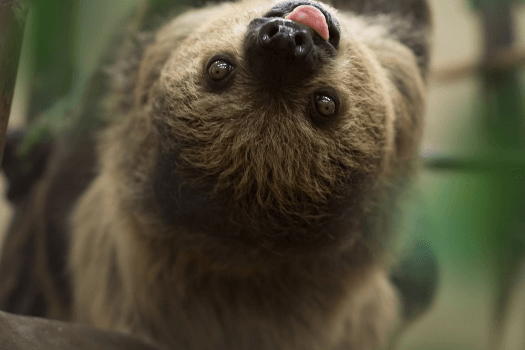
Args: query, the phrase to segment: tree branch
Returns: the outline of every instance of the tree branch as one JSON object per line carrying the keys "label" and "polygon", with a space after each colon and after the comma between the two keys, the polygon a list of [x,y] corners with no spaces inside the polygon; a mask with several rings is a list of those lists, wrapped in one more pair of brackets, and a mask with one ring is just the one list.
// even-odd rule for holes
{"label": "tree branch", "polygon": [[56,321],[33,317],[18,316],[0,311],[0,346],[2,349],[19,350],[28,350],[32,349],[45,350],[65,349],[72,350],[86,350],[90,349],[111,350],[159,350],[161,349],[132,337],[117,333],[100,330],[83,325]]}
{"label": "tree branch", "polygon": [[451,83],[465,78],[472,77],[483,71],[497,69],[507,69],[516,66],[520,66],[525,64],[525,48],[515,47],[516,48],[501,49],[496,52],[484,60],[480,61],[475,59],[462,62],[457,62],[443,66],[434,68],[432,74],[432,83]]}

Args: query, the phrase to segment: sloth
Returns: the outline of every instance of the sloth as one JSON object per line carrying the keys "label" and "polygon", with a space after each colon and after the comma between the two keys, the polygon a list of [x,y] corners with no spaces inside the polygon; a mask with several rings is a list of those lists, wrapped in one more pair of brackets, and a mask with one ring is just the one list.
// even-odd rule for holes
{"label": "sloth", "polygon": [[112,88],[103,105],[107,125],[97,139],[97,173],[75,204],[68,230],[68,275],[71,282],[70,319],[105,329],[133,334],[170,349],[384,349],[402,324],[401,299],[389,278],[396,259],[393,248],[399,204],[416,171],[422,131],[431,28],[430,9],[426,0],[402,0],[334,1],[331,5],[307,0],[283,1],[247,1],[209,6],[180,15],[120,53],[118,61],[111,68]]}

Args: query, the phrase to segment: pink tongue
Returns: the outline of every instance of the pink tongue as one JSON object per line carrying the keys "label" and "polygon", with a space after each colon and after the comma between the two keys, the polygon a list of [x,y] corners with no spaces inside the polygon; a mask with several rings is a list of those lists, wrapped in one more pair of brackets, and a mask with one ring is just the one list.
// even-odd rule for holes
{"label": "pink tongue", "polygon": [[328,40],[329,36],[328,26],[326,22],[326,18],[320,10],[312,6],[306,5],[302,5],[295,8],[286,18],[290,20],[295,21],[310,27],[317,32],[320,36],[326,40]]}

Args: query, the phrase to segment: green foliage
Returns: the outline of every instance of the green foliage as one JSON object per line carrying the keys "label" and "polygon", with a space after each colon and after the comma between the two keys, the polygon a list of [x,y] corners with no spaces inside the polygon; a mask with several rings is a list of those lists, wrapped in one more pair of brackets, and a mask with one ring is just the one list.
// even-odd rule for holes
{"label": "green foliage", "polygon": [[32,11],[31,35],[31,45],[33,52],[33,62],[34,75],[31,83],[32,95],[29,111],[30,120],[46,109],[52,106],[54,102],[68,92],[73,81],[75,62],[74,52],[76,19],[79,6],[79,0],[58,1],[52,0],[43,1],[35,1]]}
{"label": "green foliage", "polygon": [[497,6],[502,4],[517,3],[521,3],[525,2],[525,0],[470,0],[473,6],[477,8],[487,7],[490,6]]}
{"label": "green foliage", "polygon": [[[101,63],[101,57],[110,40],[129,15],[134,12],[135,18],[142,18],[138,28],[145,31],[154,29],[168,16],[172,16],[190,7],[202,6],[204,4],[198,0],[114,0],[110,1],[102,0],[69,0],[65,2],[58,0],[37,0],[32,9],[31,40],[33,68],[34,72],[31,81],[31,96],[28,117],[29,121],[28,130],[20,151],[21,157],[25,155],[45,137],[55,139],[74,128],[85,128],[93,124],[88,120],[81,120],[87,125],[79,125],[87,97],[98,95],[97,89],[101,90],[103,83],[98,77],[93,80],[93,75]],[[92,114],[93,119],[99,117]]]}

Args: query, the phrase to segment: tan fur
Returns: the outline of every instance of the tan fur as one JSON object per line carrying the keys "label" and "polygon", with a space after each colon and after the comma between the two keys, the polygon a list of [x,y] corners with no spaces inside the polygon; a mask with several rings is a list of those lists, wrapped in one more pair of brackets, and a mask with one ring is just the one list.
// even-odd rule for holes
{"label": "tan fur", "polygon": [[[378,349],[384,347],[398,323],[398,298],[388,279],[390,265],[388,248],[391,232],[386,232],[400,183],[406,182],[420,142],[424,99],[424,84],[412,52],[378,27],[369,26],[364,20],[326,6],[339,21],[342,30],[339,54],[312,79],[306,81],[300,92],[290,91],[285,100],[273,100],[254,91],[241,48],[248,23],[268,11],[274,4],[258,1],[223,5],[187,13],[162,28],[144,54],[131,87],[115,85],[116,92],[108,106],[108,116],[114,121],[100,140],[100,174],[80,200],[74,216],[70,262],[74,291],[74,310],[77,320],[103,328],[138,334],[174,349]],[[150,195],[160,150],[178,152],[182,167],[173,170],[193,185],[209,184],[209,177],[214,179],[207,196],[230,196],[236,211],[231,218],[244,218],[245,213],[269,230],[277,228],[285,235],[295,232],[292,226],[276,220],[283,217],[307,227],[329,213],[320,211],[330,197],[354,194],[351,184],[357,172],[363,179],[362,209],[352,223],[367,215],[377,231],[364,238],[361,223],[353,226],[346,239],[305,252],[279,248],[274,236],[260,237],[260,246],[230,241],[226,244],[203,233],[164,224]],[[340,122],[329,130],[314,128],[305,117],[306,98],[320,86],[335,86],[341,97]],[[206,62],[218,52],[227,52],[237,60],[235,81],[226,93],[211,94],[202,89]],[[326,233],[305,230],[293,233],[306,241]],[[405,98],[391,80],[390,73],[403,83],[409,96]]]}

